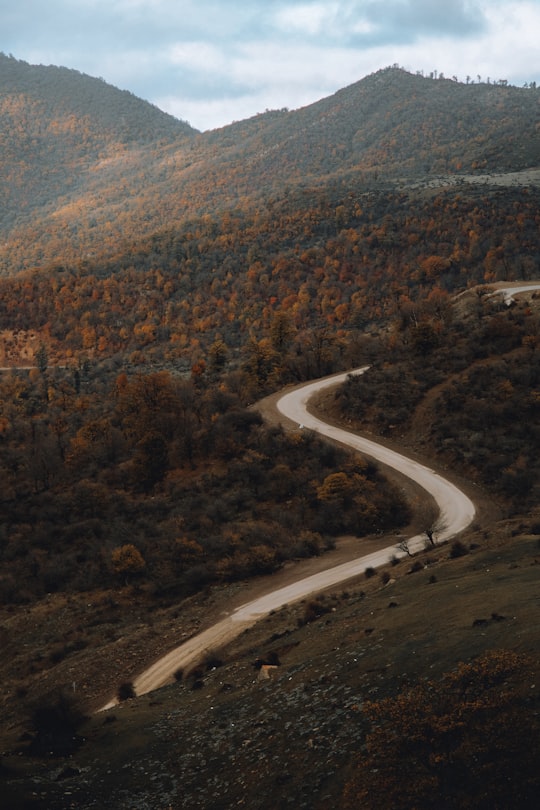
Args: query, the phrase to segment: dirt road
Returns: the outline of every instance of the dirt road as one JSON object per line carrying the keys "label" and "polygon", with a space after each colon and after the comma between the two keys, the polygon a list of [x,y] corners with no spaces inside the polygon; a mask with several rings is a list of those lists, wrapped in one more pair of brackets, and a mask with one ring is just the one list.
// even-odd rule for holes
{"label": "dirt road", "polygon": [[[439,510],[437,540],[446,540],[464,530],[473,521],[475,514],[475,508],[471,500],[457,487],[426,466],[389,448],[371,440],[351,433],[339,427],[327,423],[308,412],[307,403],[312,396],[325,388],[344,381],[351,374],[364,374],[368,367],[363,367],[352,371],[314,382],[290,392],[279,399],[277,405],[278,410],[285,416],[295,421],[305,429],[312,429],[323,435],[348,446],[394,469],[416,482],[434,498]],[[419,538],[411,538],[409,544],[417,549]],[[420,538],[423,545],[425,535]]]}
{"label": "dirt road", "polygon": [[[359,575],[369,567],[375,567],[388,563],[391,556],[402,556],[407,552],[397,550],[394,543],[369,554],[318,572],[268,592],[238,607],[218,622],[161,658],[136,678],[133,685],[137,695],[145,694],[173,681],[175,672],[195,664],[203,658],[207,652],[223,646],[239,635],[246,628],[271,611]],[[348,446],[381,462],[413,480],[434,498],[440,513],[436,538],[439,542],[457,534],[468,526],[475,516],[475,508],[471,500],[457,487],[429,468],[380,444],[324,422],[307,411],[307,402],[315,394],[346,379],[349,373],[363,374],[367,366],[354,371],[328,377],[291,390],[276,401],[277,411],[296,429],[310,429]],[[413,553],[423,548],[427,537],[423,534],[407,539],[409,551]],[[117,702],[115,698],[103,706],[102,710],[115,706]]]}

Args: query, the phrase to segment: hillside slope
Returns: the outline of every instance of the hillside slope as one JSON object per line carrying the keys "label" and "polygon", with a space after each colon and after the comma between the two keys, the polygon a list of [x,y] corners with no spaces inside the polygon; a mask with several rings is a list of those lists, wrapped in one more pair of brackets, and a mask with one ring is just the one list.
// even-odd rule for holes
{"label": "hillside slope", "polygon": [[73,70],[51,66],[34,66],[0,54],[0,179],[3,199],[0,214],[0,231],[4,233],[30,220],[58,213],[67,199],[74,202],[90,186],[92,173],[108,161],[116,159],[126,152],[141,150],[144,146],[179,142],[197,133],[188,126],[129,93]]}
{"label": "hillside slope", "polygon": [[381,70],[307,107],[291,112],[279,111],[208,134],[207,138],[217,145],[234,142],[235,136],[243,138],[237,149],[250,169],[265,177],[271,165],[275,177],[283,182],[288,178],[311,179],[349,170],[368,172],[376,172],[384,177],[410,176],[475,170],[482,167],[488,171],[519,169],[537,165],[540,157],[540,140],[538,134],[539,95],[533,90],[484,84],[464,84],[448,79],[432,80],[395,67]]}
{"label": "hillside slope", "polygon": [[[425,79],[397,69],[384,70],[303,110],[272,112],[202,135],[88,76],[8,62],[0,104],[4,114],[2,172],[10,194],[0,241],[0,318],[3,366],[37,365],[0,374],[0,474],[3,518],[0,527],[0,662],[3,685],[0,776],[12,807],[156,809],[156,795],[163,807],[345,808],[344,794],[358,789],[358,758],[370,740],[369,702],[401,693],[493,653],[486,675],[507,695],[502,724],[499,702],[466,706],[465,737],[457,730],[459,778],[446,778],[445,722],[435,722],[443,753],[435,783],[410,778],[412,745],[380,771],[364,759],[370,780],[389,778],[425,791],[404,806],[429,806],[433,796],[466,784],[466,806],[492,808],[522,788],[537,804],[539,768],[527,770],[538,725],[538,690],[530,690],[539,655],[539,603],[532,598],[538,573],[540,459],[540,312],[535,298],[511,307],[486,295],[485,283],[539,277],[540,188],[521,172],[539,165],[536,90]],[[473,526],[457,543],[363,576],[338,593],[269,615],[227,650],[212,650],[195,673],[178,673],[178,684],[79,726],[79,721],[159,656],[249,598],[258,575],[290,577],[293,565],[320,565],[337,537],[337,552],[404,531],[411,518],[425,523],[426,501],[407,503],[370,463],[346,457],[307,430],[287,434],[246,407],[280,385],[361,364],[372,365],[360,390],[350,382],[327,407],[338,418],[406,444],[484,486],[496,501],[488,522]],[[256,681],[256,662],[280,659],[276,680]],[[519,173],[515,187],[488,183],[490,171]],[[501,670],[509,655],[530,656],[534,663]],[[370,806],[352,795],[352,806]],[[396,735],[407,746],[412,734]]]}
{"label": "hillside slope", "polygon": [[[51,357],[61,364],[82,356],[99,361],[115,356],[123,362],[180,364],[186,371],[202,359],[213,368],[217,349],[221,364],[245,362],[251,381],[242,383],[245,400],[265,394],[271,385],[316,377],[366,361],[358,341],[363,330],[384,328],[388,320],[426,304],[429,311],[444,309],[447,296],[475,283],[538,277],[538,228],[540,224],[539,188],[501,188],[474,184],[443,189],[355,193],[347,182],[322,190],[300,190],[252,211],[239,206],[218,217],[203,217],[152,237],[129,241],[126,234],[101,229],[102,247],[114,254],[109,261],[79,256],[72,263],[60,254],[53,269],[0,279],[0,318],[4,329],[15,333],[6,348],[5,365],[28,364],[28,354],[19,350],[24,337],[35,343],[36,333],[48,344]],[[33,246],[22,241],[19,248],[24,256]]]}
{"label": "hillside slope", "polygon": [[[523,703],[512,693],[509,719],[501,717],[501,704],[497,703],[496,724],[503,746],[481,732],[482,746],[493,744],[492,757],[506,751],[505,789],[513,796],[529,784],[532,797],[537,789],[538,769],[524,760],[524,746],[508,747],[515,731],[528,747],[538,732],[538,694],[530,688],[540,649],[538,604],[529,597],[536,581],[538,542],[532,520],[514,521],[468,536],[472,552],[451,560],[448,547],[440,548],[409,565],[389,566],[384,578],[364,576],[333,593],[297,606],[287,607],[252,628],[226,650],[210,650],[206,662],[172,686],[125,704],[78,727],[81,745],[68,755],[34,756],[26,741],[15,742],[20,725],[35,733],[23,693],[9,703],[25,707],[2,735],[4,790],[12,808],[39,807],[38,800],[51,810],[100,807],[112,801],[116,807],[154,810],[157,800],[165,806],[218,810],[246,803],[257,810],[274,810],[292,803],[306,810],[343,807],[342,790],[356,772],[369,729],[367,703],[421,688],[427,676],[435,683],[460,661],[473,662],[488,652],[506,650],[532,658],[532,670],[519,674],[518,690],[526,690]],[[139,603],[133,627],[123,626],[124,638],[97,649],[100,637],[95,632],[88,649],[73,653],[57,667],[56,680],[74,681],[87,712],[97,685],[125,682],[138,668],[141,656],[219,616],[242,594],[235,589],[203,595],[179,608],[153,609],[144,622],[145,607]],[[100,594],[88,594],[79,603],[72,598],[68,605],[54,597],[48,600],[46,618],[51,628],[58,613],[64,633],[108,608]],[[476,758],[468,756],[458,784],[466,777],[473,792],[500,790],[484,776]],[[133,609],[127,589],[116,594],[116,624]],[[258,681],[256,665],[265,660],[279,662],[272,678]],[[29,623],[14,615],[5,624],[13,634]],[[53,692],[32,705],[54,707],[58,696]],[[474,740],[477,717],[464,724]],[[437,786],[438,801],[451,787],[443,782]],[[411,780],[423,796],[424,784]],[[43,622],[43,616],[34,611],[35,622]],[[63,721],[71,719],[69,704]]]}
{"label": "hillside slope", "polygon": [[112,254],[122,242],[191,220],[196,215],[220,216],[225,208],[240,205],[254,211],[264,199],[287,196],[291,186],[319,189],[341,179],[362,191],[398,176],[412,179],[448,173],[513,170],[537,166],[540,161],[540,141],[537,127],[539,94],[536,90],[488,85],[464,85],[454,81],[426,79],[395,68],[385,69],[329,97],[295,112],[275,111],[202,135],[151,106],[98,80],[62,68],[30,66],[7,57],[0,57],[0,122],[2,126],[0,177],[6,191],[1,230],[0,272],[10,275],[25,268]]}

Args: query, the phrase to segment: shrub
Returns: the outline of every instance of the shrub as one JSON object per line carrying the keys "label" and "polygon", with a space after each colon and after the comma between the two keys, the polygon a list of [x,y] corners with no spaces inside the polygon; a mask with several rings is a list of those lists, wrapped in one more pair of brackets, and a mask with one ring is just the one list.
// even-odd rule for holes
{"label": "shrub", "polygon": [[466,555],[469,553],[467,548],[461,541],[457,540],[452,544],[450,552],[450,558],[453,559],[461,557]]}
{"label": "shrub", "polygon": [[134,698],[136,695],[134,687],[132,683],[127,681],[120,684],[117,690],[117,697],[120,702],[130,699]]}
{"label": "shrub", "polygon": [[364,574],[367,579],[372,578],[376,573],[375,568],[374,568],[370,566],[366,568]]}
{"label": "shrub", "polygon": [[30,753],[38,755],[65,756],[70,754],[77,748],[81,741],[76,732],[86,718],[72,698],[62,691],[58,691],[46,696],[40,704],[35,706],[31,715],[31,721],[35,734],[29,749]]}
{"label": "shrub", "polygon": [[218,655],[212,651],[209,651],[206,656],[204,661],[204,665],[207,671],[221,667],[224,663],[222,658]]}
{"label": "shrub", "polygon": [[127,584],[130,575],[136,575],[141,573],[144,569],[146,564],[139,550],[132,544],[126,544],[111,551],[111,561],[114,572],[124,578]]}
{"label": "shrub", "polygon": [[204,674],[204,668],[199,665],[189,672],[188,677],[194,681],[202,681]]}
{"label": "shrub", "polygon": [[370,724],[364,749],[352,769],[340,807],[344,810],[376,810],[442,807],[447,808],[532,808],[537,806],[540,783],[537,748],[530,743],[539,734],[538,696],[531,694],[530,684],[534,681],[537,670],[536,662],[514,652],[494,650],[485,654],[471,663],[464,663],[435,681],[421,682],[393,697],[364,705],[364,715]]}
{"label": "shrub", "polygon": [[310,623],[331,611],[330,606],[323,604],[320,598],[309,602],[305,608],[303,617],[298,621],[299,627]]}

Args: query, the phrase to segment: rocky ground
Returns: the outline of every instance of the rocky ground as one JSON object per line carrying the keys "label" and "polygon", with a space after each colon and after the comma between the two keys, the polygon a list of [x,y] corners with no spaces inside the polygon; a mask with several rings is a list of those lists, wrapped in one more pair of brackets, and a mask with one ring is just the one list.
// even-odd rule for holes
{"label": "rocky ground", "polygon": [[[361,707],[365,701],[391,694],[423,677],[436,678],[462,660],[468,660],[488,649],[505,648],[540,655],[540,604],[534,596],[540,559],[539,539],[524,522],[508,521],[489,531],[474,532],[465,540],[472,549],[464,558],[449,559],[449,545],[434,550],[419,561],[406,560],[373,577],[363,577],[334,593],[280,610],[248,630],[225,650],[210,650],[198,673],[186,673],[181,681],[149,695],[122,703],[118,708],[92,716],[80,727],[81,745],[67,757],[27,757],[23,740],[11,745],[2,758],[4,793],[10,809],[39,807],[57,810],[116,807],[120,810],[164,810],[174,808],[304,808],[337,807],[353,756],[361,750],[366,730]],[[268,679],[261,680],[257,666],[263,660],[275,663]]]}

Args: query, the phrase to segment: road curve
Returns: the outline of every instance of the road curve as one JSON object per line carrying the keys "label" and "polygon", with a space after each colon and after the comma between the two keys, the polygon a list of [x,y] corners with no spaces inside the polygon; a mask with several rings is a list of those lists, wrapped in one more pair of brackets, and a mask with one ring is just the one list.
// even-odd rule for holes
{"label": "road curve", "polygon": [[536,281],[532,281],[523,283],[515,282],[509,284],[505,282],[504,286],[492,285],[497,288],[487,297],[493,297],[499,294],[503,295],[504,302],[508,305],[515,301],[514,296],[522,293],[535,292],[540,289],[540,283]]}
{"label": "road curve", "polygon": [[[475,514],[475,508],[471,500],[454,485],[429,468],[407,457],[373,441],[322,421],[307,411],[307,403],[314,394],[344,381],[351,375],[362,375],[369,369],[365,366],[352,371],[319,380],[285,394],[277,403],[278,410],[285,416],[303,426],[342,443],[409,477],[429,493],[434,498],[440,513],[437,523],[440,528],[436,535],[439,542],[446,540],[464,530],[473,521]],[[410,543],[414,542],[416,538],[411,538]]]}
{"label": "road curve", "polygon": [[[302,579],[290,585],[270,592],[239,607],[216,624],[195,636],[157,661],[134,680],[135,694],[141,695],[173,682],[175,671],[196,664],[208,651],[224,646],[269,612],[364,573],[365,569],[386,564],[392,555],[403,556],[404,552],[397,550],[393,545]],[[331,376],[294,389],[281,397],[277,404],[279,412],[305,429],[311,429],[350,447],[398,471],[412,479],[432,496],[438,505],[440,516],[436,542],[442,542],[464,530],[474,519],[475,507],[468,497],[454,485],[427,467],[388,448],[322,421],[308,412],[306,403],[315,393],[344,381],[351,374],[364,374],[368,366],[350,372]],[[413,553],[424,548],[425,534],[408,539],[409,550]],[[114,698],[100,710],[109,709],[118,703]]]}

